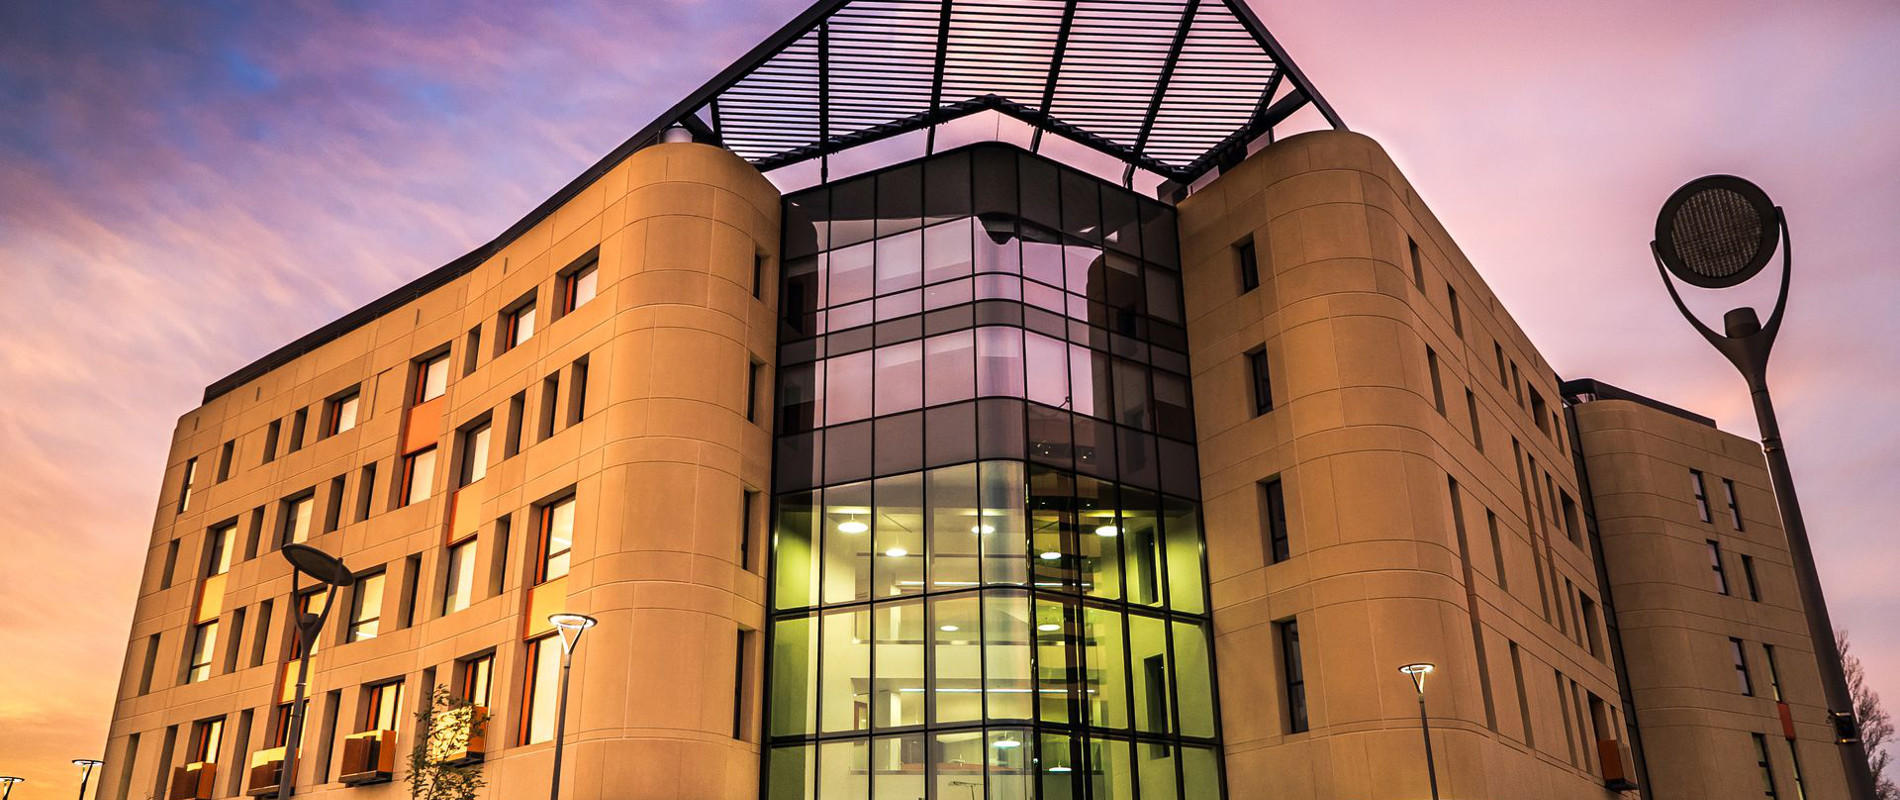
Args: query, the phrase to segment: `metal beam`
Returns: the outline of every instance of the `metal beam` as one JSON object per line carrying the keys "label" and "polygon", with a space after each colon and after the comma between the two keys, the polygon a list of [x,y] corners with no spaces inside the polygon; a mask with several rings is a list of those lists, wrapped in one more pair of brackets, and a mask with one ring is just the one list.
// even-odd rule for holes
{"label": "metal beam", "polygon": [[[1072,29],[1076,6],[1076,0],[1067,0],[1058,30],[1057,38],[1052,52],[1042,97],[1037,108],[1045,114],[1049,111],[1060,75],[1062,61]],[[1044,131],[1043,127],[1037,127],[1034,131],[1030,148],[1031,152],[1039,152],[1040,141]]]}
{"label": "metal beam", "polygon": [[1222,0],[1244,27],[1248,29],[1259,43],[1291,78],[1296,86],[1309,98],[1327,121],[1337,130],[1348,130],[1347,126],[1327,101],[1323,98],[1255,14],[1245,0]]}
{"label": "metal beam", "polygon": [[[1168,53],[1157,77],[1153,93],[1135,142],[1132,149],[1140,153],[1152,131],[1152,127],[1165,96],[1169,81],[1178,62],[1199,5],[1200,0],[1188,0],[1184,7]],[[1134,169],[1132,163],[1124,174],[1124,186],[1131,186]]]}
{"label": "metal beam", "polygon": [[[930,110],[934,112],[942,103],[942,89],[948,45],[950,23],[952,16],[953,0],[943,0],[940,12],[934,70],[931,89]],[[927,132],[926,154],[934,154],[935,150],[936,125],[932,124]]]}

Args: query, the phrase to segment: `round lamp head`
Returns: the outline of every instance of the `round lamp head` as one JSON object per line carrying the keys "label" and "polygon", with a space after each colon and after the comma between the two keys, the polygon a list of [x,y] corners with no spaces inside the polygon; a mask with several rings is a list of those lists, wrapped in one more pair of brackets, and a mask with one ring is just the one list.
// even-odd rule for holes
{"label": "round lamp head", "polygon": [[27,780],[21,777],[9,776],[0,776],[0,784],[8,785],[25,782]]}
{"label": "round lamp head", "polygon": [[1417,690],[1422,694],[1426,676],[1435,671],[1435,666],[1430,663],[1421,662],[1404,665],[1399,667],[1399,671],[1411,678]]}
{"label": "round lamp head", "polygon": [[355,576],[344,564],[341,559],[303,543],[285,544],[281,549],[283,555],[297,571],[319,582],[345,588],[354,584]]}
{"label": "round lamp head", "polygon": [[1696,287],[1717,289],[1735,286],[1761,272],[1773,254],[1779,226],[1776,209],[1764,191],[1747,180],[1729,175],[1714,175],[1696,179],[1681,187],[1666,200],[1656,221],[1655,242],[1659,258],[1673,276]]}
{"label": "round lamp head", "polygon": [[103,765],[104,762],[96,759],[73,759],[72,763],[76,766],[89,769]]}
{"label": "round lamp head", "polygon": [[595,618],[585,615],[573,613],[556,613],[548,617],[550,624],[565,631],[575,631],[584,630],[594,626],[599,623]]}

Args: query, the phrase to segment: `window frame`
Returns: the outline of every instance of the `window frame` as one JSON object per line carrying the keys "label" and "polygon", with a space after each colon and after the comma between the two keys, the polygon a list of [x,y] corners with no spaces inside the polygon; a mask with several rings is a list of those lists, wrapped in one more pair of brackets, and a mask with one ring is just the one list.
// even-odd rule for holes
{"label": "window frame", "polygon": [[[578,521],[578,507],[575,493],[571,491],[538,505],[536,510],[537,542],[533,585],[538,586],[566,576],[571,572],[573,529]],[[552,550],[553,542],[552,531],[557,508],[564,505],[571,506],[566,548],[557,552]],[[549,576],[550,563],[559,556],[568,556],[560,575]]]}
{"label": "window frame", "polygon": [[1258,251],[1256,241],[1252,235],[1234,245],[1240,282],[1240,293],[1244,294],[1259,288],[1260,283]]}
{"label": "window frame", "polygon": [[[411,398],[411,405],[420,405],[445,395],[450,381],[448,366],[449,352],[444,348],[429,355],[414,359],[414,388]],[[440,364],[441,376],[441,389],[433,394],[430,393],[431,374]]]}
{"label": "window frame", "polygon": [[1296,618],[1290,618],[1274,623],[1282,676],[1281,687],[1282,699],[1285,706],[1284,722],[1288,734],[1310,732],[1310,715],[1306,702],[1303,657]]}
{"label": "window frame", "polygon": [[[433,491],[435,480],[435,473],[438,466],[438,445],[431,445],[403,455],[401,480],[397,499],[399,508],[406,507],[424,502],[434,497]],[[420,490],[426,493],[418,497],[416,493],[419,486],[417,479],[419,469],[425,462],[428,466],[426,480],[420,482]]]}
{"label": "window frame", "polygon": [[1732,596],[1732,588],[1729,583],[1722,559],[1720,541],[1713,539],[1705,540],[1706,549],[1709,555],[1711,567],[1716,583],[1716,589],[1720,595]]}
{"label": "window frame", "polygon": [[1734,637],[1729,637],[1733,660],[1733,668],[1737,677],[1740,694],[1751,697],[1756,695],[1746,654],[1746,643],[1741,639]]}
{"label": "window frame", "polygon": [[1271,379],[1271,369],[1267,350],[1264,345],[1249,351],[1245,354],[1252,405],[1252,417],[1263,416],[1274,409]]}
{"label": "window frame", "polygon": [[[350,431],[356,428],[360,421],[361,407],[361,393],[360,386],[353,386],[326,399],[319,438],[326,438]],[[344,426],[345,417],[343,411],[349,408],[348,427]]]}
{"label": "window frame", "polygon": [[[500,314],[499,329],[501,335],[497,337],[498,355],[514,350],[527,342],[537,332],[536,301],[535,292],[530,291],[527,295],[506,307]],[[524,317],[526,321],[524,333],[523,326]]]}
{"label": "window frame", "polygon": [[[350,615],[344,629],[344,642],[349,643],[374,639],[379,635],[382,616],[382,607],[387,589],[387,572],[381,568],[357,576],[355,583],[351,587],[351,598]],[[376,582],[376,603],[374,609],[365,607],[365,589],[371,581]],[[367,610],[374,615],[365,616]]]}
{"label": "window frame", "polygon": [[1697,506],[1698,516],[1701,522],[1706,523],[1712,522],[1712,516],[1708,501],[1705,477],[1702,471],[1694,469],[1689,469],[1694,500]]}
{"label": "window frame", "polygon": [[[559,300],[559,317],[564,317],[598,297],[599,260],[597,249],[583,256],[573,265],[563,271],[558,278]],[[583,279],[593,278],[586,298],[579,297]]]}

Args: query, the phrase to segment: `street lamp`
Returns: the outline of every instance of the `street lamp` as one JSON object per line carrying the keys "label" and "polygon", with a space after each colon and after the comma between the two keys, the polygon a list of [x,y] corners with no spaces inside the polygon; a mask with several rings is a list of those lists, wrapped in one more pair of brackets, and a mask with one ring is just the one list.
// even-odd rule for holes
{"label": "street lamp", "polygon": [[556,714],[556,727],[550,796],[551,800],[558,800],[564,743],[565,720],[572,656],[584,631],[599,623],[594,617],[575,613],[557,613],[549,616],[548,621],[559,631],[562,647],[562,672]]}
{"label": "street lamp", "polygon": [[[1758,186],[1732,175],[1711,175],[1686,183],[1667,199],[1659,214],[1651,249],[1671,298],[1689,323],[1739,370],[1751,392],[1765,457],[1790,552],[1831,719],[1852,795],[1857,800],[1876,798],[1875,783],[1853,711],[1854,705],[1834,638],[1832,626],[1766,382],[1767,361],[1785,312],[1791,277],[1791,247],[1785,215]],[[1727,311],[1722,335],[1711,330],[1690,312],[1668,275],[1703,289],[1726,289],[1740,284],[1757,275],[1772,258],[1779,237],[1784,264],[1776,304],[1764,326],[1751,306]]]}
{"label": "street lamp", "polygon": [[[340,559],[302,542],[283,545],[281,552],[293,568],[291,595],[300,651],[297,679],[287,737],[285,757],[279,778],[277,800],[286,800],[292,792],[304,718],[304,703],[308,670],[314,644],[335,603],[337,590],[353,585],[355,577]],[[321,613],[308,615],[294,606],[301,594],[301,578],[306,576],[329,587]]]}
{"label": "street lamp", "polygon": [[25,782],[24,778],[9,776],[0,776],[0,792],[0,800],[5,800],[10,797],[11,790],[15,784]]}
{"label": "street lamp", "polygon": [[102,761],[94,759],[73,759],[72,762],[75,766],[79,766],[82,771],[82,779],[79,790],[79,800],[85,800],[85,795],[86,789],[89,779],[90,772],[95,768],[102,765]]}
{"label": "street lamp", "polygon": [[1432,799],[1438,800],[1439,795],[1435,771],[1435,764],[1431,742],[1424,690],[1425,678],[1436,669],[1432,663],[1411,663],[1400,667],[1399,671],[1410,678],[1418,695],[1419,713]]}

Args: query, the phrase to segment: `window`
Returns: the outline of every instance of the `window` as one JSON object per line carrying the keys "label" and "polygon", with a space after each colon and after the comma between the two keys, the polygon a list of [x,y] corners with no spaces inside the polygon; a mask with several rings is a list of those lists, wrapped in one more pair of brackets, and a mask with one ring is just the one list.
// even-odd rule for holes
{"label": "window", "polygon": [[401,609],[398,621],[399,627],[406,628],[413,625],[417,617],[416,613],[421,601],[421,587],[422,557],[419,552],[408,556],[405,560],[402,592],[399,601]]}
{"label": "window", "polygon": [[193,626],[191,647],[189,648],[185,682],[190,683],[203,681],[212,676],[212,662],[217,642],[219,623],[214,620]]}
{"label": "window", "polygon": [[489,707],[494,658],[494,654],[490,653],[462,660],[458,665],[458,674],[457,697],[476,706]]}
{"label": "window", "polygon": [[287,447],[287,452],[296,452],[304,445],[308,416],[308,409],[300,408],[293,414],[290,437]]}
{"label": "window", "polygon": [[1516,401],[1521,408],[1525,405],[1525,399],[1523,393],[1523,388],[1518,367],[1513,359],[1510,363],[1511,385],[1515,394]]}
{"label": "window", "polygon": [[1567,490],[1560,490],[1559,492],[1561,512],[1567,536],[1572,543],[1581,545],[1579,510],[1574,500],[1568,495]]}
{"label": "window", "polygon": [[1426,350],[1428,366],[1431,382],[1435,409],[1441,416],[1446,414],[1446,408],[1438,359],[1434,350],[1428,346]]}
{"label": "window", "polygon": [[233,561],[236,538],[236,523],[232,522],[212,528],[207,534],[205,548],[205,576],[213,576],[224,574],[229,571]]}
{"label": "window", "polygon": [[1281,479],[1277,477],[1260,483],[1262,520],[1267,538],[1269,563],[1278,563],[1290,559],[1290,542]]}
{"label": "window", "polygon": [[1451,319],[1455,333],[1462,338],[1463,332],[1462,315],[1458,293],[1448,282],[1446,288]]}
{"label": "window", "polygon": [[1734,668],[1737,680],[1738,691],[1745,696],[1753,696],[1754,693],[1745,654],[1744,643],[1739,639],[1730,637],[1729,641],[1731,648]]}
{"label": "window", "polygon": [[1261,416],[1273,409],[1273,400],[1267,352],[1263,347],[1250,352],[1246,355],[1252,394],[1254,416]]}
{"label": "window", "polygon": [[402,691],[403,685],[401,681],[391,681],[368,686],[363,705],[363,719],[360,731],[395,731],[403,715],[402,704]]}
{"label": "window", "polygon": [[1750,733],[1755,750],[1762,783],[1762,796],[1771,798],[1778,797],[1775,787],[1773,772],[1766,737],[1759,733]]}
{"label": "window", "polygon": [[1534,423],[1539,430],[1548,434],[1551,430],[1550,425],[1550,416],[1544,398],[1536,388],[1532,387],[1529,391],[1530,397],[1530,412]]}
{"label": "window", "polygon": [[468,608],[472,599],[474,587],[477,550],[477,539],[471,538],[458,544],[452,545],[446,550],[446,581],[441,615],[447,615]]}
{"label": "window", "polygon": [[326,402],[323,424],[322,436],[330,436],[349,431],[357,425],[360,402],[360,390],[353,388],[343,394],[332,398]]}
{"label": "window", "polygon": [[328,533],[338,529],[342,521],[343,500],[347,484],[346,475],[337,475],[329,484],[323,528],[323,532]]}
{"label": "window", "polygon": [[263,451],[262,463],[269,463],[275,459],[278,446],[281,426],[281,420],[272,420],[267,427]]}
{"label": "window", "polygon": [[385,573],[380,571],[358,578],[352,589],[352,604],[345,642],[353,642],[376,638],[378,633],[382,610],[385,581]]}
{"label": "window", "polygon": [[[299,615],[319,615],[323,613],[328,598],[326,593],[318,588],[304,592],[297,600],[297,612],[286,621],[290,624],[291,630],[287,635],[292,644],[289,656],[292,660],[301,658],[305,644],[296,630]],[[313,655],[320,650],[322,641],[321,636],[317,636],[309,645],[309,650]]]}
{"label": "window", "polygon": [[310,535],[314,513],[314,492],[307,492],[300,497],[284,501],[283,506],[283,520],[281,532],[280,544],[307,542]]}
{"label": "window", "polygon": [[445,394],[448,377],[448,353],[442,353],[416,362],[416,387],[413,403],[418,404],[427,402]]}
{"label": "window", "polygon": [[510,398],[507,421],[505,445],[503,455],[504,459],[519,454],[522,444],[522,434],[524,425],[526,394],[525,390],[516,394]]}
{"label": "window", "polygon": [[1751,556],[1744,554],[1740,556],[1748,596],[1750,600],[1759,602],[1761,598],[1754,567],[1754,560]]}
{"label": "window", "polygon": [[377,466],[374,461],[363,466],[359,476],[356,515],[356,521],[360,522],[368,519],[371,513],[374,490],[376,479]]}
{"label": "window", "polygon": [[1703,522],[1708,522],[1712,520],[1708,503],[1704,477],[1701,471],[1691,469],[1690,473],[1693,495],[1697,506],[1698,518]]}
{"label": "window", "polygon": [[1474,393],[1470,389],[1466,389],[1465,395],[1468,417],[1474,446],[1478,451],[1482,452],[1484,448],[1482,432]]}
{"label": "window", "polygon": [[748,678],[748,655],[751,644],[751,632],[742,629],[737,631],[735,639],[735,664],[733,676],[733,710],[731,729],[732,739],[746,740],[746,722],[749,716],[748,700],[750,682]]}
{"label": "window", "polygon": [[192,493],[192,485],[195,479],[197,461],[195,457],[187,460],[185,464],[179,493],[178,506],[178,511],[182,513],[188,509]]}
{"label": "window", "polygon": [[1422,261],[1418,245],[1415,240],[1408,236],[1409,260],[1415,284],[1419,291],[1424,291],[1424,277],[1422,269]]}
{"label": "window", "polygon": [[176,567],[180,545],[180,541],[175,539],[168,542],[166,546],[166,553],[160,578],[160,589],[170,588],[173,584],[176,574]]}
{"label": "window", "polygon": [[458,472],[458,486],[466,486],[484,478],[488,467],[492,426],[486,418],[473,426],[463,430],[461,434],[460,454],[461,462]]}
{"label": "window", "polygon": [[234,671],[238,668],[240,653],[249,609],[241,607],[233,611],[231,619],[232,636],[228,637],[221,671],[228,673]]}
{"label": "window", "polygon": [[570,393],[565,424],[571,426],[579,423],[585,417],[588,370],[589,363],[587,357],[583,356],[575,361],[570,368]]}
{"label": "window", "polygon": [[161,634],[152,634],[147,638],[142,669],[138,686],[138,694],[143,695],[151,692],[161,638]]}
{"label": "window", "polygon": [[1308,720],[1300,646],[1296,620],[1288,620],[1277,624],[1280,642],[1288,733],[1308,731]]}
{"label": "window", "polygon": [[552,740],[556,723],[556,691],[561,660],[562,642],[557,633],[528,642],[526,662],[528,669],[524,684],[524,698],[519,741],[525,745]]}
{"label": "window", "polygon": [[561,277],[560,284],[561,299],[560,314],[565,315],[584,305],[596,297],[598,280],[598,260],[590,260]]}
{"label": "window", "polygon": [[1242,294],[1251,291],[1260,285],[1259,268],[1256,247],[1254,240],[1250,238],[1235,246]]}
{"label": "window", "polygon": [[747,375],[745,383],[745,419],[750,422],[758,422],[757,412],[760,377],[763,365],[755,360],[749,360]]}
{"label": "window", "polygon": [[536,571],[535,584],[544,583],[567,575],[569,570],[575,507],[574,496],[569,497],[544,505],[541,509],[539,524],[540,528],[539,557]]}
{"label": "window", "polygon": [[229,479],[235,455],[235,440],[228,440],[222,445],[218,464],[216,480],[222,482]]}
{"label": "window", "polygon": [[1726,503],[1733,529],[1737,531],[1743,530],[1743,522],[1738,508],[1736,487],[1733,479],[1723,478],[1722,482],[1724,486]]}
{"label": "window", "polygon": [[503,352],[514,349],[526,341],[532,336],[535,326],[535,307],[531,294],[528,299],[503,312],[501,323],[502,336],[500,342]]}
{"label": "window", "polygon": [[1492,547],[1496,580],[1500,589],[1509,591],[1505,560],[1497,515],[1487,508],[1486,511],[1487,525]]}
{"label": "window", "polygon": [[1774,649],[1773,645],[1763,644],[1763,650],[1765,658],[1765,666],[1770,683],[1771,697],[1778,702],[1783,701],[1783,697],[1779,679],[1778,666],[1776,662]]}
{"label": "window", "polygon": [[1804,782],[1798,756],[1798,751],[1795,739],[1788,739],[1787,742],[1796,792],[1795,796],[1796,800],[1806,800]]}
{"label": "window", "polygon": [[1508,383],[1504,353],[1500,342],[1494,340],[1494,353],[1496,364],[1496,369],[1500,385],[1502,387],[1508,388]]}
{"label": "window", "polygon": [[754,545],[761,538],[753,534],[759,518],[759,502],[760,492],[746,488],[742,493],[739,559],[741,569],[752,570],[752,552]]}
{"label": "window", "polygon": [[1721,556],[1720,543],[1714,540],[1707,540],[1706,544],[1713,574],[1715,590],[1724,595],[1730,594],[1729,586],[1725,574]]}
{"label": "window", "polygon": [[222,717],[194,722],[191,734],[191,738],[187,745],[186,758],[187,762],[217,762],[219,750],[221,749],[222,729],[224,721]]}
{"label": "window", "polygon": [[274,600],[266,599],[258,605],[259,611],[252,635],[252,651],[250,657],[249,666],[254,667],[260,666],[265,662],[267,644],[274,610]]}
{"label": "window", "polygon": [[764,268],[767,257],[763,254],[755,254],[753,260],[751,282],[751,295],[756,299],[762,299],[764,274]]}
{"label": "window", "polygon": [[1599,646],[1599,630],[1597,605],[1588,595],[1580,595],[1582,622],[1582,632],[1586,639],[1587,650],[1594,657],[1600,657]]}
{"label": "window", "polygon": [[406,506],[426,500],[431,496],[433,485],[437,451],[436,447],[431,446],[405,456],[403,460],[403,477],[399,495],[401,499],[401,505]]}
{"label": "window", "polygon": [[481,340],[481,327],[479,324],[469,330],[466,337],[464,351],[464,366],[463,375],[466,376],[474,372],[478,365]]}
{"label": "window", "polygon": [[542,384],[537,435],[537,440],[545,440],[553,435],[558,417],[557,412],[559,396],[559,373],[547,375]]}
{"label": "window", "polygon": [[1506,641],[1511,659],[1524,741],[1528,746],[1535,747],[1535,735],[1532,717],[1528,701],[1528,690],[1525,682],[1520,651],[1518,645],[1513,641]]}

